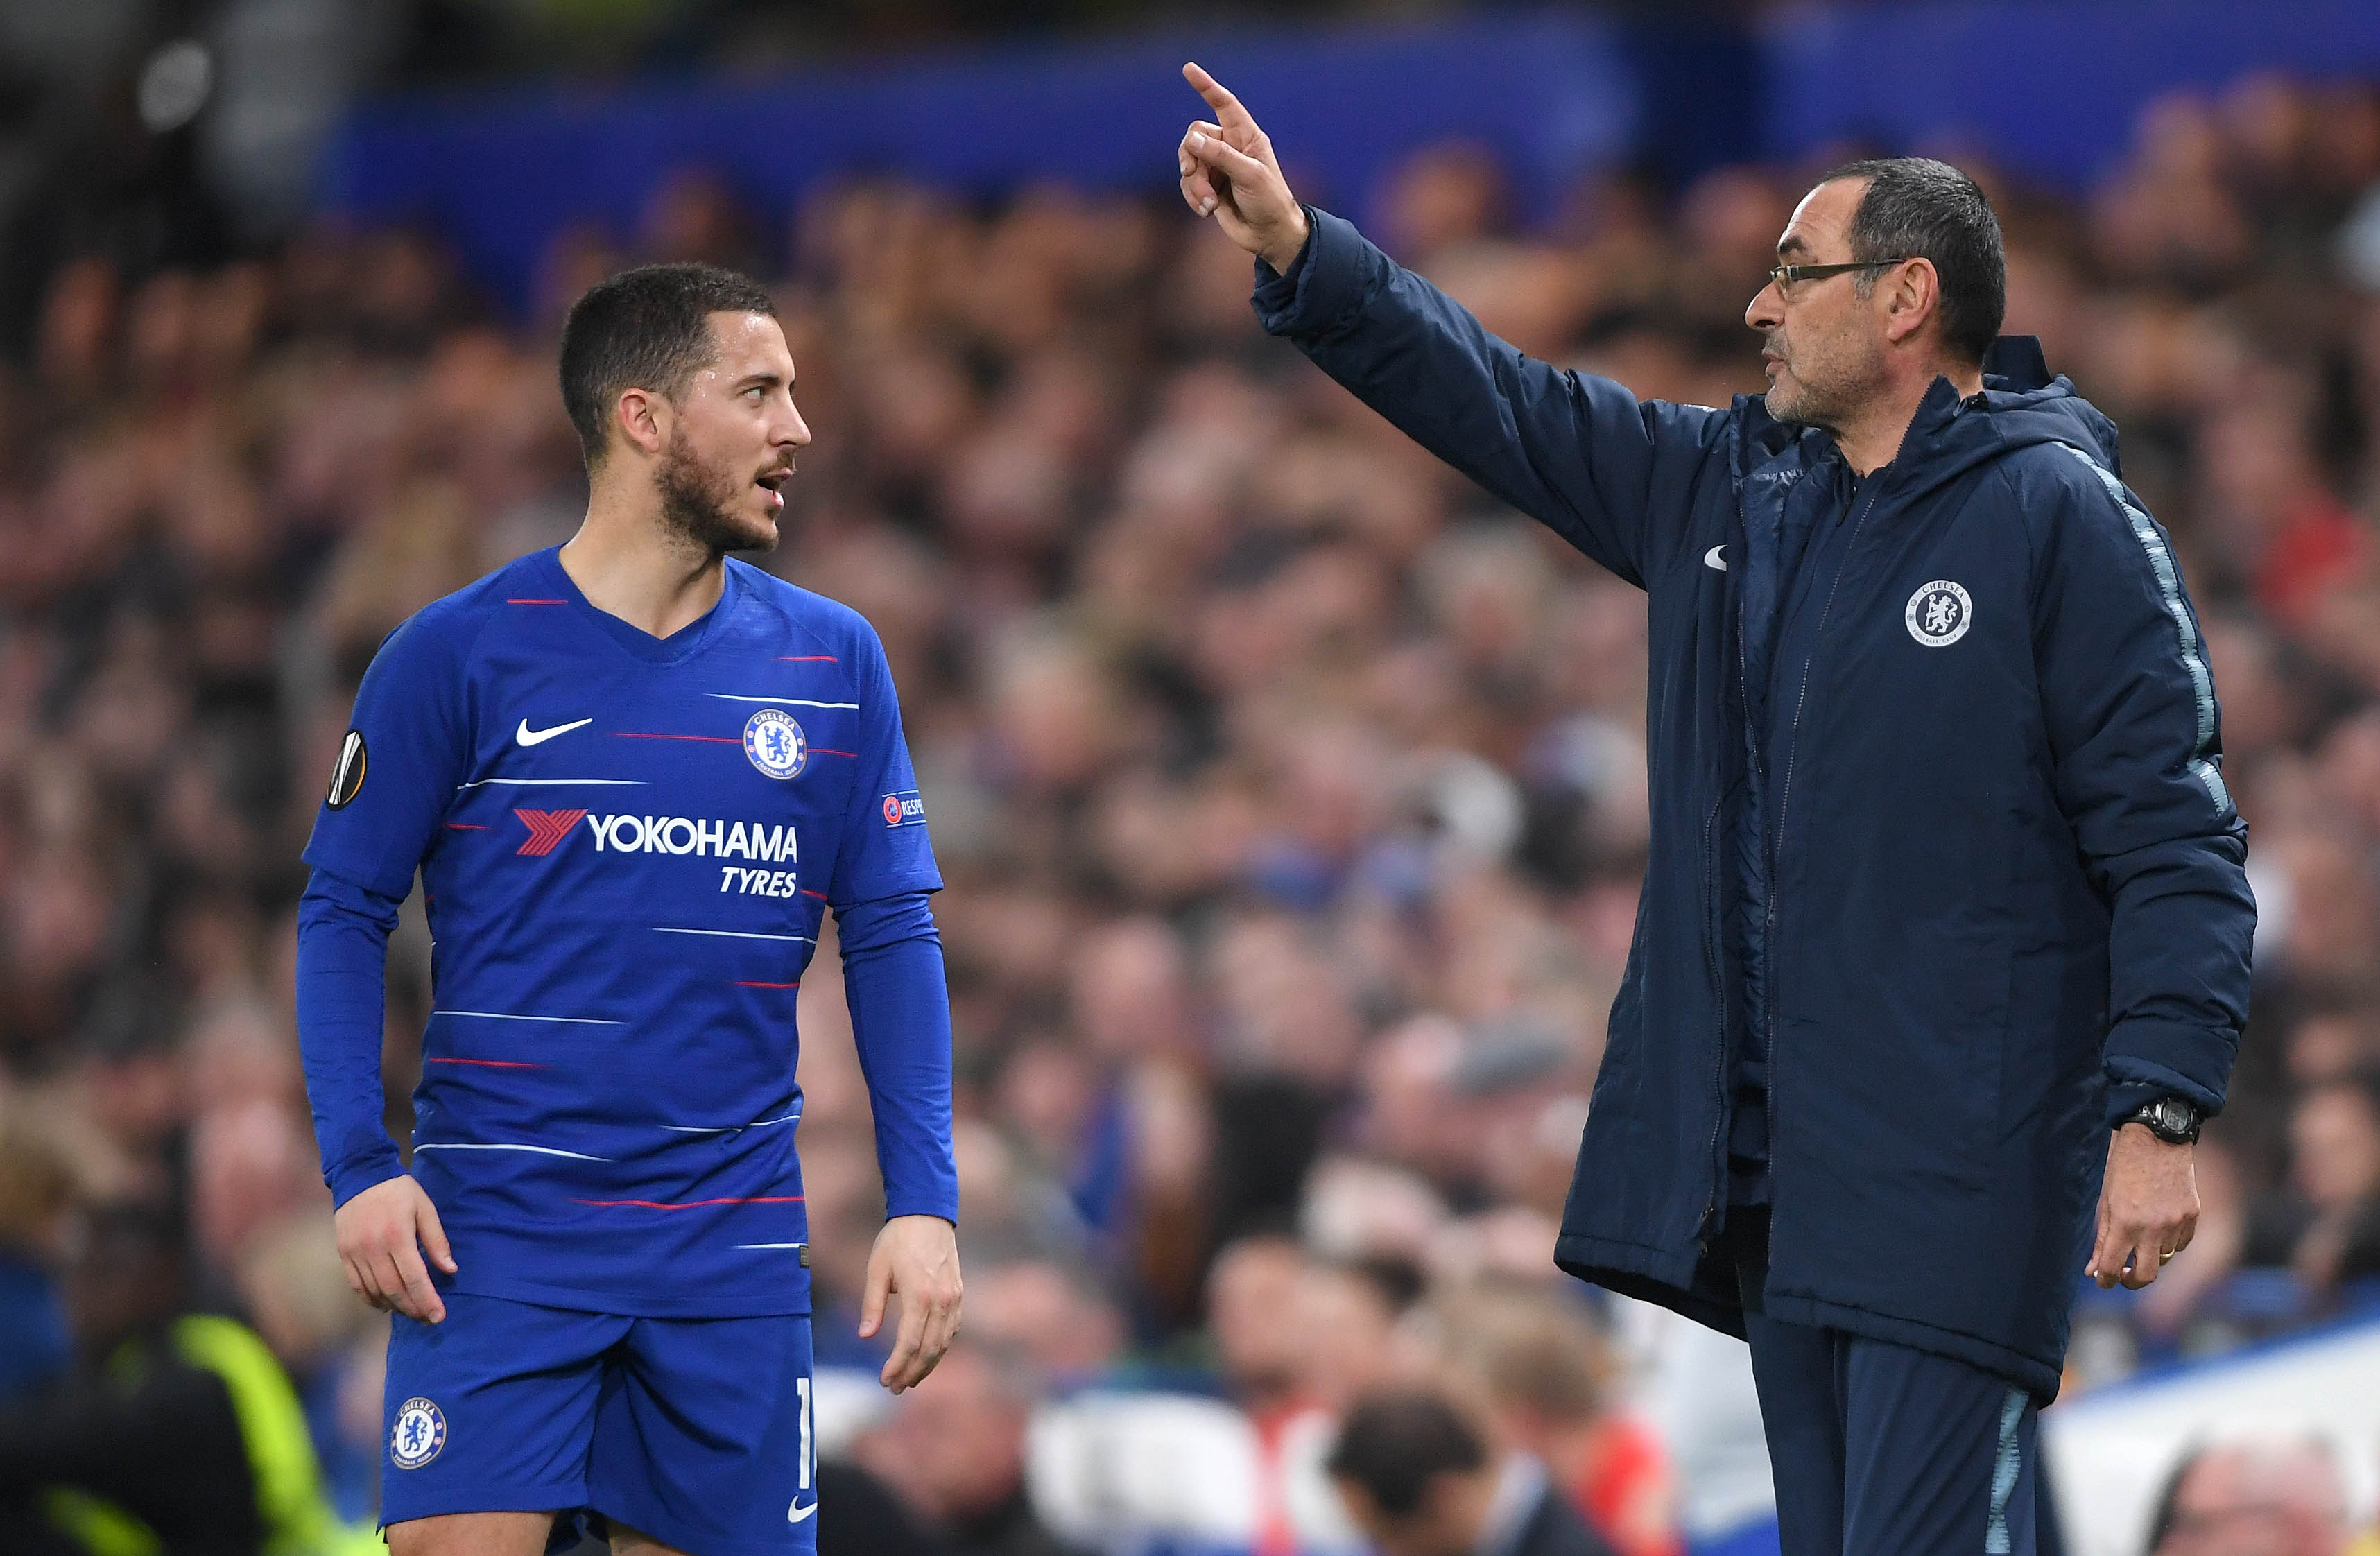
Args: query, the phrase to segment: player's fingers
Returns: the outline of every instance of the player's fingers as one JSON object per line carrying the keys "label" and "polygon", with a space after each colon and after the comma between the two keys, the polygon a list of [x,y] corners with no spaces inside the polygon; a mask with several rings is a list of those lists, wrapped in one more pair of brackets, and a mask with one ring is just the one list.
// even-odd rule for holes
{"label": "player's fingers", "polygon": [[918,1367],[927,1321],[924,1304],[904,1298],[895,1347],[880,1373],[880,1380],[897,1394],[917,1382],[924,1374]]}
{"label": "player's fingers", "polygon": [[886,1303],[891,1292],[891,1270],[889,1259],[880,1246],[871,1253],[866,1273],[858,1336],[862,1339],[873,1338],[880,1326]]}
{"label": "player's fingers", "polygon": [[375,1309],[385,1311],[386,1307],[372,1284],[369,1282],[357,1260],[351,1257],[342,1257],[343,1271],[350,1287],[359,1297]]}
{"label": "player's fingers", "polygon": [[386,1309],[410,1314],[404,1302],[402,1278],[390,1253],[384,1250],[376,1250],[364,1261],[363,1269],[377,1305]]}
{"label": "player's fingers", "polygon": [[409,1316],[425,1322],[435,1323],[442,1321],[444,1316],[443,1302],[431,1282],[420,1256],[408,1238],[407,1245],[397,1251],[395,1264],[401,1285],[403,1307]]}
{"label": "player's fingers", "polygon": [[1237,122],[1253,127],[1255,122],[1239,100],[1201,67],[1191,61],[1184,66],[1184,78],[1216,113],[1218,118],[1227,124]]}
{"label": "player's fingers", "polygon": [[451,1275],[456,1272],[457,1266],[452,1256],[451,1246],[435,1207],[425,1195],[421,1197],[416,1218],[416,1232],[421,1246],[443,1271]]}

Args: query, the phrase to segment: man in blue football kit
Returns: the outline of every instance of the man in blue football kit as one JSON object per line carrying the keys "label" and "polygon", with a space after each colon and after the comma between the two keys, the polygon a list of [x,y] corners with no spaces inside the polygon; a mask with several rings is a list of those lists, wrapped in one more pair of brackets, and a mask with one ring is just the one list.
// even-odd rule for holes
{"label": "man in blue football kit", "polygon": [[[793,403],[794,366],[766,292],[707,266],[653,266],[605,281],[574,308],[562,344],[563,395],[589,456],[590,506],[580,532],[426,608],[389,637],[367,674],[306,858],[312,870],[300,918],[297,998],[309,1089],[349,1282],[393,1319],[382,1513],[395,1556],[538,1556],[559,1513],[586,1508],[608,1524],[614,1550],[742,1556],[815,1549],[808,1231],[796,1154],[795,991],[832,906],[889,1210],[869,1262],[861,1335],[900,1297],[899,1331],[880,1377],[897,1393],[927,1376],[955,1332],[959,1302],[947,992],[928,894],[941,887],[881,644],[858,614],[725,556],[775,544],[783,485],[809,434]],[[409,1173],[383,1127],[380,1072],[386,938],[419,869],[433,942],[433,981]]]}

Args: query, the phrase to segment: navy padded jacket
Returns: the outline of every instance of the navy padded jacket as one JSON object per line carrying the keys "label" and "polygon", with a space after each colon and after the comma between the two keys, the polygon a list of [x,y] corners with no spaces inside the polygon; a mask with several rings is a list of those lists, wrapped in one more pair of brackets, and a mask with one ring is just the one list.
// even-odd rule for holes
{"label": "navy padded jacket", "polygon": [[[1840,573],[1779,621],[1779,638],[1809,634],[1808,667],[1768,758],[1772,860],[1755,955],[1765,970],[1773,1211],[1767,1313],[1959,1356],[2050,1398],[2055,1395],[2114,1118],[2162,1091],[2220,1108],[2246,1010],[2254,906],[2245,876],[2245,831],[2220,777],[2216,706],[2198,627],[2165,533],[2119,479],[2114,426],[2045,366],[2036,342],[2011,336],[1995,346],[1978,398],[1935,382],[1894,459],[1861,486]],[[1639,400],[1620,383],[1530,360],[1334,216],[1309,211],[1313,236],[1288,279],[1258,262],[1258,317],[1411,437],[1648,595],[1651,848],[1639,914],[1555,1256],[1574,1275],[1742,1333],[1734,1278],[1710,1253],[1726,1198],[1728,1030],[1746,997],[1723,923],[1740,899],[1731,827],[1746,784],[1738,596],[1748,532],[1773,533],[1795,485],[1833,450],[1829,434],[1775,422],[1755,396],[1723,409]]]}

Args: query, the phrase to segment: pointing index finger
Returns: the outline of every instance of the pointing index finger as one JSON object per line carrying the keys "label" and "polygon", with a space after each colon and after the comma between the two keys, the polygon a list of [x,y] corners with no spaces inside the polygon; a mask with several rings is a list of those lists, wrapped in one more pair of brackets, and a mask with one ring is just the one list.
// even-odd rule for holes
{"label": "pointing index finger", "polygon": [[1184,78],[1200,94],[1216,113],[1219,121],[1225,126],[1254,126],[1254,120],[1235,96],[1196,62],[1188,62],[1182,67]]}

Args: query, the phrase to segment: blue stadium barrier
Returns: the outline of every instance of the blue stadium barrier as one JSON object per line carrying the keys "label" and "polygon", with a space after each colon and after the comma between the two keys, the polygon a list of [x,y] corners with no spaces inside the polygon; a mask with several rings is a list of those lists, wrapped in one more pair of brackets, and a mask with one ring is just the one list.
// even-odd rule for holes
{"label": "blue stadium barrier", "polygon": [[557,232],[589,220],[625,236],[660,184],[681,168],[706,168],[772,217],[824,181],[856,171],[889,170],[967,194],[993,194],[1041,180],[1097,190],[1170,189],[1180,130],[1205,109],[1178,74],[1183,60],[1196,57],[1246,99],[1288,153],[1301,189],[1363,218],[1386,171],[1415,148],[1454,136],[1484,143],[1505,161],[1525,211],[1540,214],[1578,173],[1621,159],[1636,142],[1633,79],[1617,27],[1595,17],[1543,12],[1409,25],[1140,37],[1128,42],[994,47],[897,63],[802,70],[761,81],[684,79],[592,94],[558,86],[397,97],[369,103],[346,122],[327,150],[321,183],[323,208],[365,222],[420,222],[455,240],[472,270],[515,310],[528,302],[539,262]]}
{"label": "blue stadium barrier", "polygon": [[2380,6],[2370,0],[1934,0],[1899,3],[1792,7],[1779,12],[1762,30],[1767,105],[1761,151],[1771,159],[1793,160],[1849,140],[1900,152],[1937,146],[1979,149],[2027,176],[2070,190],[2089,186],[2127,149],[2139,111],[2158,95],[2179,88],[2216,89],[2252,71],[2275,68],[2317,80],[2380,75]]}
{"label": "blue stadium barrier", "polygon": [[1181,60],[1196,56],[1247,97],[1286,152],[1300,191],[1366,222],[1385,171],[1420,145],[1452,137],[1485,144],[1511,169],[1524,215],[1544,216],[1580,175],[1630,160],[1673,177],[1734,160],[1797,161],[1849,142],[1895,151],[1949,146],[1981,151],[2022,173],[2068,190],[2085,187],[2123,152],[2142,106],[2175,87],[2216,88],[2262,67],[2318,79],[2380,75],[2380,4],[2361,0],[1899,0],[1790,6],[1747,26],[1685,12],[1621,21],[1567,10],[1493,11],[1431,23],[1204,32],[990,47],[747,79],[684,79],[596,91],[556,85],[382,98],[352,115],[325,151],[319,205],[361,222],[419,222],[444,233],[508,308],[527,303],[540,257],[565,226],[591,221],[625,237],[664,178],[689,166],[719,175],[772,221],[823,181],[856,171],[888,170],[970,195],[996,195],[1038,180],[1126,192],[1169,188],[1174,140],[1200,105],[1176,75]]}

